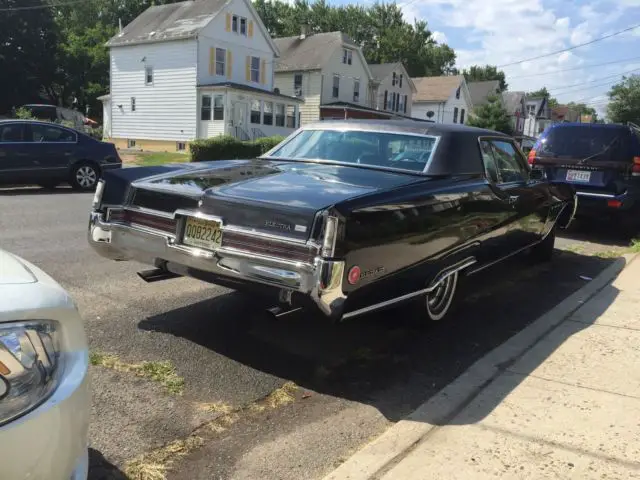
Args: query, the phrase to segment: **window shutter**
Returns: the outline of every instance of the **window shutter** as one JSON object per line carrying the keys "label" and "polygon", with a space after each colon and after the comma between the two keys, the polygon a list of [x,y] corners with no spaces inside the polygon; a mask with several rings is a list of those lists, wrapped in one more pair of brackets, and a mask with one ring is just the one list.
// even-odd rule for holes
{"label": "window shutter", "polygon": [[227,70],[226,75],[228,79],[232,79],[232,64],[233,60],[232,56],[232,52],[231,50],[227,50],[227,64],[226,66]]}
{"label": "window shutter", "polygon": [[248,27],[248,34],[249,38],[251,38],[253,37],[253,33],[254,25],[253,20],[249,20]]}
{"label": "window shutter", "polygon": [[246,55],[245,71],[246,82],[250,82],[251,78],[251,69],[250,71],[251,57]]}
{"label": "window shutter", "polygon": [[230,13],[226,13],[226,24],[225,28],[227,32],[230,32],[231,30],[231,15]]}
{"label": "window shutter", "polygon": [[262,84],[266,84],[266,60],[264,59],[261,60],[260,77],[260,83]]}
{"label": "window shutter", "polygon": [[210,47],[209,64],[209,75],[213,76],[214,74],[215,76],[215,47]]}

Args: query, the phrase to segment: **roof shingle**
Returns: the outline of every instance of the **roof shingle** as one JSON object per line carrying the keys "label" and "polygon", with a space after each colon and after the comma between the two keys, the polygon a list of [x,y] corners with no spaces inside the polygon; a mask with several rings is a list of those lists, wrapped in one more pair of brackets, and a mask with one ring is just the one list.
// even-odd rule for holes
{"label": "roof shingle", "polygon": [[472,103],[474,107],[488,103],[488,97],[493,94],[496,95],[500,88],[500,82],[496,80],[491,80],[489,81],[469,82],[467,84]]}
{"label": "roof shingle", "polygon": [[450,96],[461,84],[464,78],[462,75],[455,76],[418,77],[412,79],[417,91],[413,98],[413,102],[445,102]]}

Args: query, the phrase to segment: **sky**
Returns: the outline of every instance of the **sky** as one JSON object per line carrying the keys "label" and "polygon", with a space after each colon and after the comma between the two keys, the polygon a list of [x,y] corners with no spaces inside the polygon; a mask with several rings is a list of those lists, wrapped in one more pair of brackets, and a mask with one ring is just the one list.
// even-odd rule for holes
{"label": "sky", "polygon": [[[640,23],[640,0],[396,0],[408,22],[412,22],[414,18],[425,20],[439,43],[446,43],[456,51],[458,68],[488,64],[498,66],[571,47]],[[607,92],[624,74],[640,73],[640,28],[587,46],[541,59],[504,67],[509,90],[533,91],[545,86],[560,103],[575,101],[590,104],[602,116],[606,110]],[[351,0],[329,0],[330,4],[350,3]]]}

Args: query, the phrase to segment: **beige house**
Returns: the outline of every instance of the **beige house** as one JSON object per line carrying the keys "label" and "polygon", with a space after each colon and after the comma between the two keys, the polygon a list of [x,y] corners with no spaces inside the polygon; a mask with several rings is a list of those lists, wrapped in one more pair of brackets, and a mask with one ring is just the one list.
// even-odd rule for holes
{"label": "beige house", "polygon": [[465,123],[473,107],[471,96],[463,75],[451,76],[421,77],[412,79],[418,92],[414,95],[411,116],[416,119],[433,121],[437,123]]}
{"label": "beige house", "polygon": [[378,110],[389,111],[398,114],[410,116],[412,107],[413,96],[417,91],[415,86],[408,73],[402,63],[396,62],[397,63],[375,64],[369,65],[374,81],[378,83],[377,94],[373,99],[372,107]]}

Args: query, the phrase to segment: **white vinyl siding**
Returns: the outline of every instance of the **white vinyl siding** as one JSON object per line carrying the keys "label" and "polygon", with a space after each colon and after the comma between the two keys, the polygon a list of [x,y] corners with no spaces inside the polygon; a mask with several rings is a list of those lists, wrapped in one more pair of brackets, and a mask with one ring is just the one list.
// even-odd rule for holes
{"label": "white vinyl siding", "polygon": [[[369,85],[370,77],[357,51],[349,49],[352,54],[352,60],[351,64],[347,64],[343,63],[344,55],[344,48],[338,45],[335,49],[330,59],[324,67],[323,72],[323,90],[321,100],[321,104],[339,101],[353,103],[354,83],[359,80],[360,86],[359,104],[365,106],[370,106],[369,90]],[[333,75],[339,75],[339,94],[337,98],[333,96]]]}
{"label": "white vinyl siding", "polygon": [[[117,138],[125,138],[161,140],[188,141],[196,137],[197,120],[199,116],[197,108],[196,77],[197,44],[195,40],[187,40],[111,48],[111,105],[112,137]],[[153,69],[153,88],[146,84],[147,71],[141,61],[142,57]],[[131,111],[131,98],[135,98],[135,112]]]}
{"label": "white vinyl siding", "polygon": [[[397,69],[389,74],[386,78],[382,79],[378,89],[377,98],[373,103],[373,107],[382,110],[392,111],[394,96],[397,96],[399,102],[397,113],[410,116],[411,114],[413,93],[410,85],[407,80],[408,76],[405,70],[398,65]],[[387,93],[387,98],[386,109],[384,99],[386,91]],[[405,110],[405,100],[406,102],[406,113]],[[397,111],[393,107],[393,112]],[[394,73],[395,75],[395,83],[394,80]]]}
{"label": "white vinyl siding", "polygon": [[[279,89],[281,94],[291,96],[295,96],[294,85],[295,75],[301,75],[301,87],[305,102],[299,105],[300,121],[301,126],[318,121],[320,117],[320,107],[322,87],[323,83],[320,70],[315,71],[295,72],[284,72],[275,74],[275,87]],[[329,85],[331,81],[329,78]]]}

